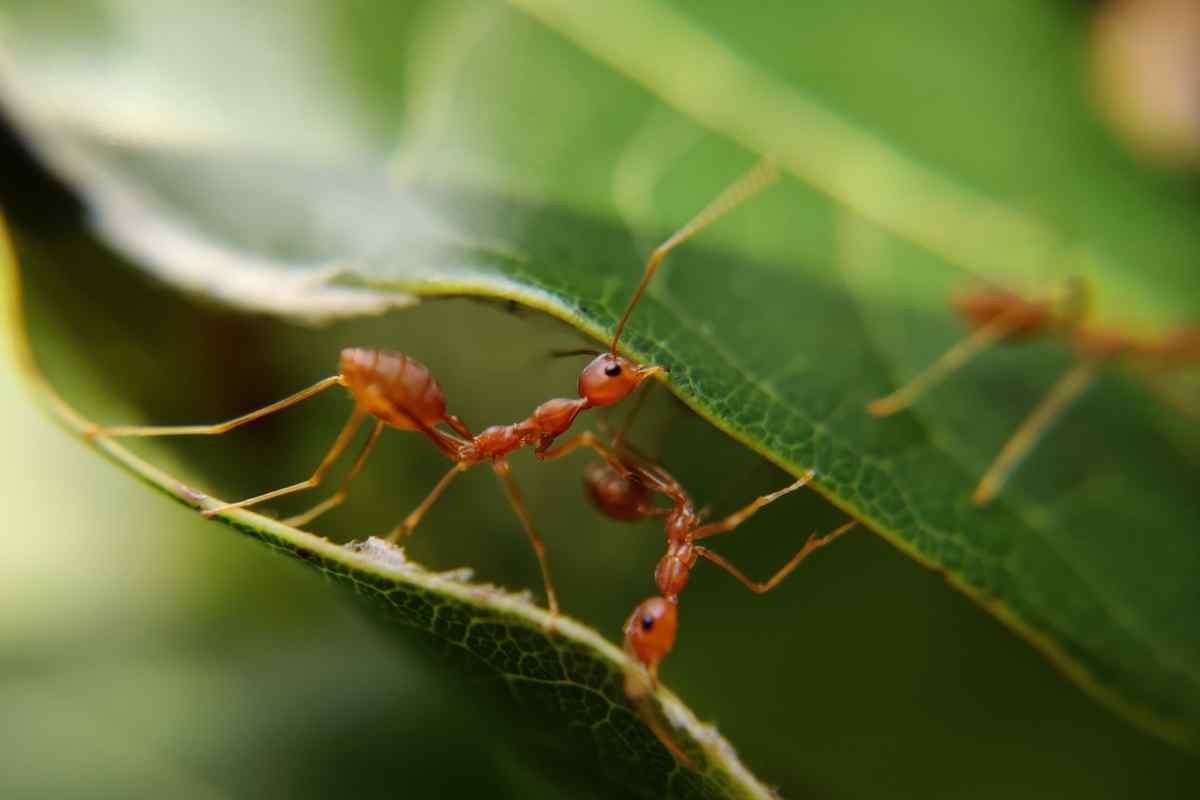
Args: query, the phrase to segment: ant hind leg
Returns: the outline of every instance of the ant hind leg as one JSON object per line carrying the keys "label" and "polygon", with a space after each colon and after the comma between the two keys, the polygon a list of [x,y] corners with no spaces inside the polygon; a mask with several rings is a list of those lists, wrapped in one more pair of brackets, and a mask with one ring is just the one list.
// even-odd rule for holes
{"label": "ant hind leg", "polygon": [[202,516],[210,518],[216,515],[238,508],[244,508],[279,497],[317,487],[332,465],[348,445],[357,429],[365,417],[366,411],[363,407],[356,405],[347,422],[322,460],[309,478],[304,481],[239,501],[202,511]]}
{"label": "ant hind leg", "polygon": [[347,496],[350,485],[359,473],[377,441],[384,427],[382,420],[378,420],[356,458],[350,470],[333,495],[305,512],[282,520],[283,524],[299,527],[308,523],[327,511],[341,504]]}
{"label": "ant hind leg", "polygon": [[281,400],[225,422],[208,425],[150,426],[94,426],[85,432],[89,438],[106,437],[145,437],[187,435],[219,435],[252,421],[282,410],[318,394],[333,386],[342,384],[341,375],[336,375],[324,379],[309,387]]}
{"label": "ant hind leg", "polygon": [[572,436],[555,446],[544,450],[538,450],[535,455],[541,460],[548,461],[564,457],[580,447],[589,447],[593,450],[607,463],[623,476],[627,478],[633,474],[630,468],[614,453],[610,450],[590,430],[585,432]]}

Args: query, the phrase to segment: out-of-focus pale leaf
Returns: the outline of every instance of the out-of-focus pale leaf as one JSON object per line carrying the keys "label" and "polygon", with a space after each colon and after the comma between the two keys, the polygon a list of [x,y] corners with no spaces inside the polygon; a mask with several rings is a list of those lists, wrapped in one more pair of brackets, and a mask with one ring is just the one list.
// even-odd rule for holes
{"label": "out-of-focus pale leaf", "polygon": [[[770,151],[796,180],[712,230],[713,243],[680,252],[634,318],[624,344],[635,357],[669,367],[671,389],[712,422],[790,471],[818,468],[820,491],[1022,633],[1075,680],[1130,719],[1188,748],[1200,742],[1200,636],[1191,621],[1200,605],[1196,436],[1125,375],[1109,373],[1038,450],[998,502],[980,511],[966,499],[984,465],[1069,361],[1051,344],[992,354],[901,417],[879,422],[863,406],[915,372],[960,335],[943,304],[948,289],[971,275],[1028,285],[1083,271],[1095,282],[1100,313],[1131,328],[1200,318],[1195,197],[1142,171],[1109,146],[1064,70],[1084,41],[1076,18],[1045,4],[1021,3],[968,20],[952,14],[879,13],[889,45],[869,48],[827,7],[754,17],[715,3],[677,11],[662,3],[589,5],[523,0],[521,8],[429,9],[365,68],[350,52],[375,45],[376,25],[313,4],[308,15],[261,12],[276,54],[242,89],[187,67],[193,57],[212,67],[219,52],[245,55],[240,39],[179,35],[168,11],[119,6],[82,37],[42,15],[4,17],[5,94],[31,144],[87,200],[100,230],[148,270],[219,300],[304,317],[370,313],[424,294],[472,294],[519,300],[603,339],[630,294],[642,250],[610,216],[618,210],[641,231],[678,224],[760,153]],[[916,112],[924,95],[913,87],[950,96],[937,115]],[[863,74],[885,75],[904,69],[902,84],[865,87]],[[835,66],[848,41],[874,57]],[[667,218],[644,199],[661,176]],[[949,43],[940,51],[908,44],[899,32]],[[221,30],[230,10],[192,13]],[[154,44],[161,25],[177,34],[170,49]],[[239,58],[222,59],[218,75],[239,74]],[[279,84],[281,107],[257,86]]]}

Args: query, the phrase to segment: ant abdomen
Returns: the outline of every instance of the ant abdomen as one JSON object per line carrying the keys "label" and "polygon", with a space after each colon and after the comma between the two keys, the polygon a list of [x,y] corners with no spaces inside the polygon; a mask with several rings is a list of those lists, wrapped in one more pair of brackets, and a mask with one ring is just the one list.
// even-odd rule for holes
{"label": "ant abdomen", "polygon": [[348,348],[341,351],[339,364],[342,381],[358,402],[371,413],[388,424],[400,429],[413,430],[429,429],[448,418],[445,396],[441,386],[425,365],[404,353],[363,348]]}
{"label": "ant abdomen", "polygon": [[655,582],[665,597],[673,598],[680,594],[687,585],[690,575],[690,570],[696,558],[693,545],[689,543],[685,543],[678,547],[673,547],[659,562],[655,570]]}
{"label": "ant abdomen", "polygon": [[637,521],[646,516],[646,511],[650,505],[650,495],[645,485],[638,481],[625,478],[612,465],[602,462],[592,462],[584,470],[584,486],[589,499],[595,507],[607,516],[619,521]]}

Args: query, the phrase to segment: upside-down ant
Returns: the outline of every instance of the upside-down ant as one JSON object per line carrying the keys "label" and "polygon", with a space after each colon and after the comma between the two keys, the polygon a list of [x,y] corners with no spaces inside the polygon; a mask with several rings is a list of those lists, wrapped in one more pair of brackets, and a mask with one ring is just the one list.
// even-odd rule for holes
{"label": "upside-down ant", "polygon": [[[619,452],[618,456],[626,474],[610,462],[591,464],[584,476],[589,496],[598,509],[613,519],[630,522],[650,517],[663,517],[668,549],[655,568],[655,579],[660,595],[642,602],[629,618],[624,629],[625,650],[646,667],[652,678],[656,680],[658,663],[673,649],[678,620],[677,610],[678,596],[687,585],[691,570],[701,558],[726,571],[751,591],[761,594],[772,590],[813,551],[830,543],[856,524],[854,519],[822,536],[811,535],[801,549],[766,581],[752,580],[724,557],[696,542],[732,531],[763,507],[808,484],[816,474],[811,469],[784,488],[758,497],[746,506],[718,521],[704,524],[703,517],[684,488],[660,466],[631,460],[626,452]],[[651,491],[664,495],[672,502],[670,508],[653,504]]]}
{"label": "upside-down ant", "polygon": [[[701,558],[723,569],[754,593],[765,593],[776,587],[812,552],[834,541],[857,523],[854,519],[821,536],[812,534],[798,551],[766,581],[754,581],[722,556],[696,542],[734,530],[761,508],[807,484],[814,476],[812,469],[784,488],[758,497],[741,509],[716,522],[703,524],[704,511],[697,511],[688,493],[670,474],[623,443],[619,434],[612,442],[611,456],[604,462],[591,462],[585,471],[584,484],[590,500],[604,514],[619,521],[636,521],[651,517],[662,517],[668,549],[655,568],[655,581],[660,594],[641,602],[628,618],[623,630],[624,651],[646,669],[650,679],[649,685],[632,672],[627,677],[625,689],[656,736],[684,765],[691,762],[654,715],[641,704],[648,688],[657,684],[659,664],[674,647],[678,626],[678,596],[687,585],[691,570]],[[652,492],[664,495],[672,502],[670,507],[655,505]]]}
{"label": "upside-down ant", "polygon": [[[1102,366],[1119,361],[1138,368],[1140,376],[1152,381],[1163,371],[1200,363],[1200,326],[1185,325],[1152,337],[1133,336],[1116,328],[1087,324],[1089,293],[1086,281],[1077,277],[1043,298],[1030,298],[1005,288],[987,287],[955,292],[949,303],[974,331],[898,390],[867,405],[869,412],[877,416],[888,416],[913,404],[928,388],[986,348],[1000,341],[1020,341],[1039,336],[1058,336],[1068,344],[1081,362],[1066,373],[1017,429],[990,464],[972,494],[972,500],[981,506],[996,497],[1019,463],[1071,403],[1090,386]],[[1189,413],[1196,413],[1193,405],[1171,394],[1166,395],[1173,405]],[[1166,393],[1166,385],[1156,386]]]}
{"label": "upside-down ant", "polygon": [[374,427],[340,486],[330,498],[285,522],[300,526],[342,502],[385,426],[421,433],[455,463],[425,498],[387,537],[393,541],[411,532],[456,476],[479,463],[490,462],[529,538],[539,562],[550,612],[556,615],[558,607],[543,544],[509,468],[507,455],[530,445],[541,460],[556,458],[580,446],[589,446],[608,459],[606,449],[588,433],[551,448],[556,439],[567,431],[580,411],[619,403],[650,376],[666,372],[662,366],[641,366],[617,353],[618,343],[630,315],[667,253],[773,181],[777,174],[772,164],[762,160],[653,251],[637,286],[615,328],[608,351],[597,355],[581,372],[578,382],[579,399],[552,399],[539,405],[528,418],[514,424],[490,427],[475,436],[461,420],[448,412],[443,389],[425,365],[404,353],[354,347],[341,351],[339,372],[291,396],[231,420],[213,425],[96,427],[88,433],[97,437],[193,435],[217,435],[291,406],[336,386],[344,386],[355,400],[351,416],[311,476],[305,481],[201,512],[206,518],[318,486],[368,414],[376,418]]}

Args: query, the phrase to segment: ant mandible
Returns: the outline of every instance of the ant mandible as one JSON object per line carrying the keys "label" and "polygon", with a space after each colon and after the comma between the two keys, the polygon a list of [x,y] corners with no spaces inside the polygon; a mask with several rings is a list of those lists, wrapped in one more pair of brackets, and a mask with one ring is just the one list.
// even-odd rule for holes
{"label": "ant mandible", "polygon": [[338,373],[284,399],[225,422],[210,425],[93,427],[87,435],[97,437],[140,437],[186,435],[217,435],[297,404],[337,385],[348,389],[355,403],[350,417],[310,477],[298,483],[201,512],[206,518],[317,487],[368,415],[375,417],[374,426],[335,494],[303,513],[284,520],[285,524],[301,526],[344,501],[350,485],[360,471],[385,426],[421,433],[455,464],[435,485],[429,494],[387,537],[392,542],[411,532],[456,476],[475,465],[490,462],[537,555],[551,615],[559,612],[543,543],[510,470],[507,455],[532,445],[539,460],[554,459],[579,446],[589,446],[606,458],[613,458],[590,433],[575,437],[559,448],[551,447],[583,410],[619,403],[652,375],[665,373],[663,366],[641,366],[617,353],[618,343],[633,310],[668,252],[770,184],[778,175],[772,163],[762,159],[651,253],[637,286],[615,328],[608,351],[597,355],[579,374],[577,399],[552,399],[539,405],[528,418],[514,424],[489,427],[475,436],[461,420],[448,412],[443,388],[424,364],[402,352],[350,347],[341,352]]}
{"label": "ant mandible", "polygon": [[1103,366],[1120,360],[1135,368],[1177,408],[1195,415],[1195,405],[1168,393],[1167,385],[1153,383],[1163,371],[1200,363],[1200,326],[1184,325],[1155,336],[1137,337],[1115,328],[1087,324],[1090,307],[1090,290],[1084,278],[1073,278],[1043,297],[1028,297],[1004,288],[986,287],[958,291],[951,295],[950,304],[974,331],[943,354],[935,362],[896,391],[870,403],[867,410],[875,416],[887,416],[910,406],[930,387],[989,346],[1002,341],[1020,341],[1042,336],[1056,336],[1065,340],[1080,362],[1065,374],[1011,436],[987,469],[973,492],[972,501],[980,505],[990,502],[1001,490],[1018,465],[1071,403],[1089,387]]}

